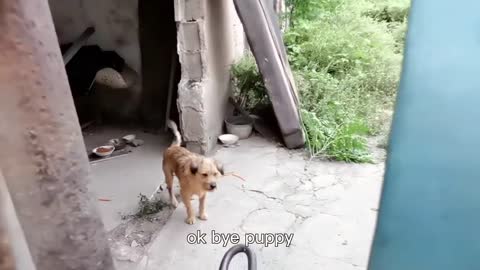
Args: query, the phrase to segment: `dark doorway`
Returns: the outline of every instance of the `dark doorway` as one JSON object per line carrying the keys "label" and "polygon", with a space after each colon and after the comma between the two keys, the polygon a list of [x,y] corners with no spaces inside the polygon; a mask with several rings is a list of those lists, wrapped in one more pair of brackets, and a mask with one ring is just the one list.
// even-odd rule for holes
{"label": "dark doorway", "polygon": [[[164,126],[166,113],[169,87],[171,78],[173,81],[173,89],[171,97],[171,105],[169,117],[173,120],[178,122],[178,110],[176,105],[177,89],[181,74],[179,61],[177,51],[177,29],[174,16],[174,0],[168,0],[160,1],[156,0],[139,0],[138,12],[139,18],[139,36],[141,52],[142,68],[142,98],[140,114],[147,128],[156,130]],[[171,72],[173,67],[175,72]]]}

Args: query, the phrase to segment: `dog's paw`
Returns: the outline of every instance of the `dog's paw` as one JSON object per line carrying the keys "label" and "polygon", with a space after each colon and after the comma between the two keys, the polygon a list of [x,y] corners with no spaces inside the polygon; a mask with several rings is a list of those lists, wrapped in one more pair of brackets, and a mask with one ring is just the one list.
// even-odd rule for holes
{"label": "dog's paw", "polygon": [[173,200],[172,199],[171,204],[173,208],[177,208],[178,206],[178,201],[177,200]]}
{"label": "dog's paw", "polygon": [[203,220],[207,220],[208,219],[208,215],[205,213],[204,213],[200,215],[199,218],[199,219]]}
{"label": "dog's paw", "polygon": [[195,217],[188,217],[185,221],[186,223],[190,225],[194,224],[196,220]]}

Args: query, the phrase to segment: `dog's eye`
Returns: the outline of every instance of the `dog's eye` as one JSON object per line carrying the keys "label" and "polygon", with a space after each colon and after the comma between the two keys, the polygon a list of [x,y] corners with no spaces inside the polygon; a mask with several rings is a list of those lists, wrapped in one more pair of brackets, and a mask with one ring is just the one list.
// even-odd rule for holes
{"label": "dog's eye", "polygon": [[202,176],[207,177],[209,175],[207,173],[203,173]]}

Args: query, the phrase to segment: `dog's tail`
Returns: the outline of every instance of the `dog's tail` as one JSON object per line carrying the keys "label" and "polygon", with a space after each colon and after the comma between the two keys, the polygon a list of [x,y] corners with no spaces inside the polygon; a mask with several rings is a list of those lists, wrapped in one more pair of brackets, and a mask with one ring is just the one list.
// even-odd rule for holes
{"label": "dog's tail", "polygon": [[173,145],[180,146],[182,141],[181,135],[176,124],[176,123],[171,120],[167,120],[167,125],[172,131],[175,137],[175,140],[173,141],[171,145]]}

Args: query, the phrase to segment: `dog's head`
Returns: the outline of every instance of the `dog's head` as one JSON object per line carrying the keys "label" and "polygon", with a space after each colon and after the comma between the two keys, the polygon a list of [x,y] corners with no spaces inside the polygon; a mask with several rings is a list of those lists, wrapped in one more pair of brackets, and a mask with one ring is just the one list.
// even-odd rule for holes
{"label": "dog's head", "polygon": [[218,179],[223,176],[224,172],[223,170],[223,166],[215,160],[209,158],[205,158],[203,157],[192,161],[190,165],[190,171],[195,180],[198,182],[205,191],[214,191],[216,188]]}

